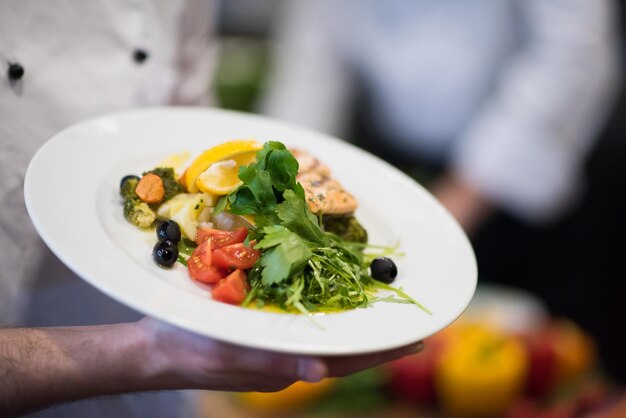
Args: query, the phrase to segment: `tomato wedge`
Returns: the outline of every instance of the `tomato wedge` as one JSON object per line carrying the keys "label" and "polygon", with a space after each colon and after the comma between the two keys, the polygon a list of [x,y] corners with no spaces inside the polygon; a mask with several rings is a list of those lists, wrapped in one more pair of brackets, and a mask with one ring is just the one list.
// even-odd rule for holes
{"label": "tomato wedge", "polygon": [[237,243],[242,243],[246,239],[248,232],[247,228],[243,227],[238,228],[232,231],[228,231],[202,227],[198,228],[195,240],[198,245],[206,241],[210,238],[212,242],[212,248],[214,249]]}
{"label": "tomato wedge", "polygon": [[216,284],[212,291],[212,295],[215,300],[226,303],[238,305],[242,303],[245,299],[250,287],[248,283],[246,274],[243,270],[237,269]]}
{"label": "tomato wedge", "polygon": [[214,265],[220,268],[229,269],[233,268],[238,269],[248,269],[252,267],[260,257],[260,251],[253,249],[254,242],[252,242],[247,246],[242,243],[233,244],[214,249],[212,255],[213,259],[212,261]]}
{"label": "tomato wedge", "polygon": [[221,269],[215,266],[212,260],[211,241],[210,239],[200,244],[193,252],[187,261],[187,265],[190,276],[194,279],[204,283],[213,284],[226,277],[227,273],[226,269]]}

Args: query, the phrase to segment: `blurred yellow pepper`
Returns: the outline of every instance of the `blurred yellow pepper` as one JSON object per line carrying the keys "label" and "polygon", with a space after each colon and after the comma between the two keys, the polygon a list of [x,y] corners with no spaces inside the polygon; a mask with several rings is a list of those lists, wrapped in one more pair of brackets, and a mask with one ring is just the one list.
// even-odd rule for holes
{"label": "blurred yellow pepper", "polygon": [[452,339],[440,358],[435,377],[438,396],[442,406],[449,415],[464,417],[482,417],[500,416],[505,410],[523,390],[528,366],[527,353],[521,341],[480,325],[467,325],[458,330],[458,334]]}
{"label": "blurred yellow pepper", "polygon": [[332,390],[335,384],[335,379],[328,378],[315,383],[311,383],[299,381],[288,387],[280,391],[271,393],[249,392],[237,394],[237,397],[244,405],[258,413],[283,413],[298,410],[310,406]]}

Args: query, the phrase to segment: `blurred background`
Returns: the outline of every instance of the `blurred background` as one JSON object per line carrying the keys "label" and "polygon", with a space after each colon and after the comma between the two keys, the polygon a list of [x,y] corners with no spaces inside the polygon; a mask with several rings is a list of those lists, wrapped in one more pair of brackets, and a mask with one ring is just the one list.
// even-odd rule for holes
{"label": "blurred background", "polygon": [[205,417],[427,417],[456,416],[547,417],[626,416],[623,387],[626,377],[623,299],[626,293],[624,258],[626,231],[626,146],[623,99],[623,8],[621,2],[580,0],[556,1],[343,1],[221,0],[218,18],[219,58],[212,90],[222,108],[266,114],[333,134],[379,155],[429,189],[452,213],[467,232],[476,251],[479,268],[479,290],[469,309],[452,327],[426,341],[426,352],[365,373],[315,384],[297,384],[278,394],[201,394],[199,409]]}

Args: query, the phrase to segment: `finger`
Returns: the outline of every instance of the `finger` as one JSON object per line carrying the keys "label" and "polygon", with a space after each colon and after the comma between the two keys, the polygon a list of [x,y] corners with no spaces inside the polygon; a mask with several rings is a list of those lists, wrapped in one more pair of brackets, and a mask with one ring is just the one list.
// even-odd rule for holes
{"label": "finger", "polygon": [[288,387],[298,380],[273,376],[252,374],[245,372],[238,373],[232,372],[218,375],[206,376],[204,380],[193,387],[208,390],[213,390],[233,392],[274,392],[282,390]]}
{"label": "finger", "polygon": [[248,372],[257,374],[311,382],[315,382],[320,380],[327,376],[328,372],[327,366],[323,360],[315,357],[293,355],[266,351],[246,348],[237,346],[231,346],[227,349],[223,350],[224,355],[223,362],[228,365],[228,368],[234,371]]}
{"label": "finger", "polygon": [[374,367],[378,366],[384,363],[404,357],[418,352],[423,350],[424,346],[422,341],[417,343],[391,350],[380,352],[354,356],[334,357],[325,358],[325,362],[328,369],[328,376],[333,377],[341,377]]}

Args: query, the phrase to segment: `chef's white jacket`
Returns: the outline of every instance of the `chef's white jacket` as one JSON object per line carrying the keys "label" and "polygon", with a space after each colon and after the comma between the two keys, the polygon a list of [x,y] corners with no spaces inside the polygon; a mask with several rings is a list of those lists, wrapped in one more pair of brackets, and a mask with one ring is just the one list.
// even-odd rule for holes
{"label": "chef's white jacket", "polygon": [[[128,312],[74,276],[53,257],[34,231],[24,206],[23,184],[26,168],[35,151],[52,135],[71,124],[102,113],[134,107],[173,104],[198,105],[209,104],[209,85],[214,48],[211,39],[214,15],[212,2],[205,0],[170,1],[166,0],[45,0],[4,0],[0,5],[0,325],[34,322],[40,324],[48,318],[57,325],[72,324],[93,320],[95,324],[124,320]],[[162,417],[191,416],[176,393],[142,395],[139,400],[114,399],[68,405],[40,413],[41,416],[139,416]],[[99,157],[66,155],[66,159]],[[62,188],[63,184],[49,184],[51,188]],[[25,306],[29,315],[19,316]],[[74,197],[81,198],[77,190]]]}
{"label": "chef's white jacket", "polygon": [[268,114],[300,123],[334,134],[343,135],[349,102],[352,98],[355,77],[369,87],[372,109],[369,119],[381,131],[391,147],[403,155],[443,162],[501,207],[529,222],[543,222],[553,219],[572,206],[583,187],[583,162],[606,117],[618,87],[618,45],[615,27],[618,14],[613,0],[293,0],[277,35],[274,74],[263,109]]}
{"label": "chef's white jacket", "polygon": [[[137,314],[117,304],[72,274],[46,248],[35,232],[26,211],[23,196],[23,182],[28,163],[38,148],[55,133],[75,122],[104,113],[133,107],[174,104],[209,105],[209,81],[215,47],[211,35],[215,16],[213,3],[208,0],[88,0],[5,0],[0,3],[0,319],[0,325],[68,325],[86,323],[107,323],[134,319]],[[175,417],[192,416],[193,405],[182,401],[179,392],[139,395],[71,404],[38,413],[38,417],[74,416],[95,417],[126,416]],[[99,157],[67,155],[66,159]],[[62,189],[64,184],[52,184],[48,187]],[[81,198],[77,190],[74,198]]]}
{"label": "chef's white jacket", "polygon": [[[209,104],[208,88],[214,49],[211,40],[214,13],[212,3],[206,0],[171,1],[165,0],[117,0],[95,1],[51,0],[7,0],[0,3],[0,267],[0,324],[10,324],[17,320],[19,302],[25,295],[24,286],[33,280],[53,280],[43,264],[50,257],[35,233],[25,210],[23,198],[23,180],[28,163],[37,149],[56,132],[77,121],[106,112],[139,106],[174,104]],[[10,65],[18,65],[24,73],[21,77],[10,79]],[[63,184],[50,184],[50,188],[62,188]],[[66,159],[77,158],[67,154]]]}

